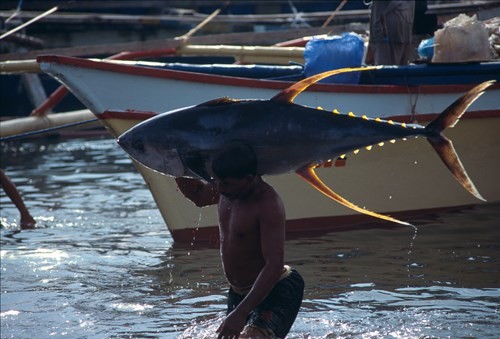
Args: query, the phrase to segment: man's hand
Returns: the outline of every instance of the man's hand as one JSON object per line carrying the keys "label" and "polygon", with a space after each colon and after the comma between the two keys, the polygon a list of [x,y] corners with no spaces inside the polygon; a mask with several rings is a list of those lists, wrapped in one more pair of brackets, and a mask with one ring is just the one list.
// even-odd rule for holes
{"label": "man's hand", "polygon": [[218,333],[218,339],[238,338],[246,323],[246,315],[238,313],[237,310],[235,310],[229,314],[222,323],[216,332]]}
{"label": "man's hand", "polygon": [[198,207],[202,207],[210,205],[217,204],[219,196],[217,189],[214,184],[205,182],[201,180],[192,178],[179,177],[174,179],[175,180],[181,192]]}

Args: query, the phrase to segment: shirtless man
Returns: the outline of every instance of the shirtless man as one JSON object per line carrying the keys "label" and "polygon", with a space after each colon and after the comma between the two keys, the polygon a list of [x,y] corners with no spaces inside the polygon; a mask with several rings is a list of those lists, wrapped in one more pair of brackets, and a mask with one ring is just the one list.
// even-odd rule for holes
{"label": "shirtless man", "polygon": [[257,163],[254,151],[244,143],[233,143],[214,158],[212,165],[215,178],[214,184],[187,178],[177,178],[177,183],[181,191],[198,206],[203,206],[218,203],[220,246],[223,267],[229,286],[227,316],[217,331],[219,338],[284,338],[289,331],[297,315],[303,297],[304,283],[299,273],[294,269],[284,265],[285,213],[282,201],[276,191],[256,174]]}

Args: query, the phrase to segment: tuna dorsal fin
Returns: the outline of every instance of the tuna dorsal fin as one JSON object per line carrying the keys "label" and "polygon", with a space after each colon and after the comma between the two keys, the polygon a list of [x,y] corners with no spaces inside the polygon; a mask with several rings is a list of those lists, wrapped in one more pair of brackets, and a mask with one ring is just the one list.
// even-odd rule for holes
{"label": "tuna dorsal fin", "polygon": [[375,66],[373,67],[345,68],[328,71],[321,73],[315,75],[302,80],[283,90],[272,98],[271,101],[286,102],[292,102],[301,92],[305,90],[311,85],[323,79],[333,75],[350,72],[359,71],[364,71],[376,69],[380,68],[380,66]]}
{"label": "tuna dorsal fin", "polygon": [[321,180],[316,174],[314,170],[314,166],[309,166],[298,170],[296,173],[310,184],[315,188],[333,200],[355,211],[380,219],[397,223],[404,225],[411,225],[410,223],[404,222],[394,218],[364,209],[350,202],[333,191],[321,181]]}

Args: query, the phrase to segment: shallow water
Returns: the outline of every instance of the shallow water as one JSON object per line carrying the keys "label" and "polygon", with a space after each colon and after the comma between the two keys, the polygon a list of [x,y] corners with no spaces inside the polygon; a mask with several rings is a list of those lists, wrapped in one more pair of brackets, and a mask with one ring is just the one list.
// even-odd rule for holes
{"label": "shallow water", "polygon": [[[217,249],[174,244],[148,190],[128,159],[112,140],[76,140],[29,142],[1,146],[1,166],[18,186],[41,228],[19,232],[17,211],[2,191],[0,196],[1,210],[1,338],[189,338],[212,337],[224,314],[226,287]],[[306,281],[305,299],[289,338],[329,338],[346,337],[367,338],[458,337],[495,338],[500,332],[500,202],[493,202],[465,210],[438,214],[411,220],[419,230],[409,228],[357,230],[287,241],[287,262],[298,269]]]}

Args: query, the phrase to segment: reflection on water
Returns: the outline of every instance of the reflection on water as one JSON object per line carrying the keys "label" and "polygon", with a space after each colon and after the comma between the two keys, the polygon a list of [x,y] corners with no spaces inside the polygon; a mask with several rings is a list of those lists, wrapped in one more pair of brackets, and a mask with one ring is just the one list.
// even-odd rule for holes
{"label": "reflection on water", "polygon": [[[173,244],[150,194],[128,159],[112,140],[73,140],[64,142],[25,143],[2,146],[1,164],[22,192],[31,211],[40,225],[39,229],[21,232],[17,229],[18,213],[4,194],[0,195],[1,209],[1,338],[97,337],[184,338],[212,337],[224,314],[226,285],[220,265],[218,250],[213,248],[193,248],[188,245]],[[289,338],[382,337],[496,337],[500,328],[499,306],[500,296],[500,233],[499,228],[500,202],[493,202],[462,211],[438,214],[411,221],[418,226],[417,236],[412,228],[358,230],[287,241],[287,262],[299,269],[306,281],[305,300]]]}

